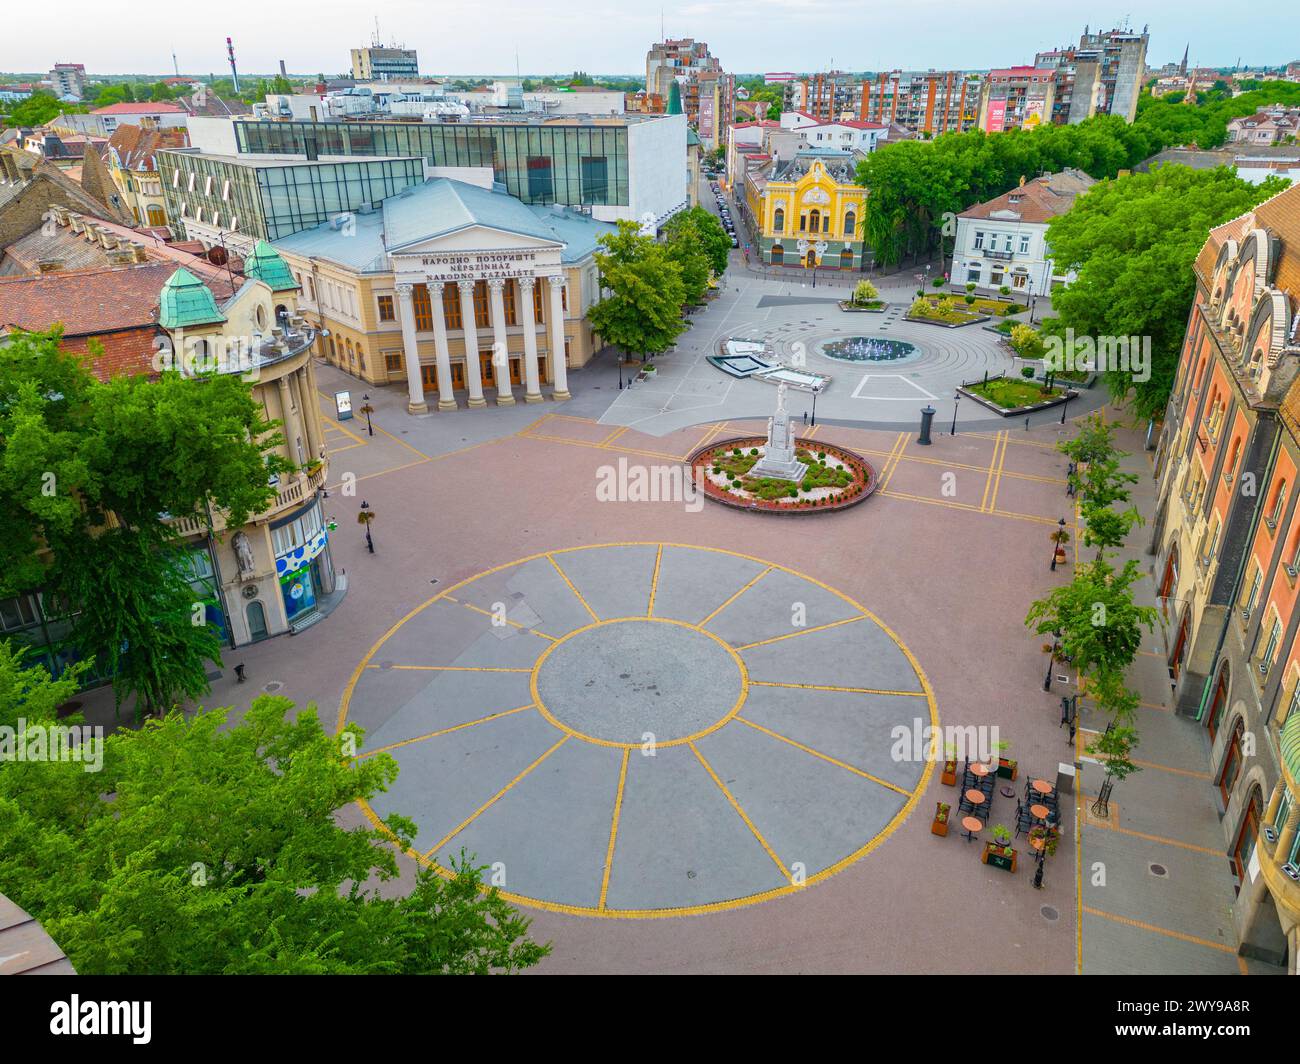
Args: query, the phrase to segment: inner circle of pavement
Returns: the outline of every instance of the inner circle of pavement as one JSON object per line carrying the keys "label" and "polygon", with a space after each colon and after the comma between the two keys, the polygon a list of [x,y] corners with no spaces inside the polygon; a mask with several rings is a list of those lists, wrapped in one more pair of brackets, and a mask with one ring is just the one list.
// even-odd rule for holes
{"label": "inner circle of pavement", "polygon": [[[518,903],[591,916],[671,916],[721,910],[807,888],[870,852],[901,824],[927,783],[932,767],[919,758],[893,757],[899,727],[910,734],[937,721],[932,694],[916,661],[880,621],[845,595],[780,565],[721,549],[655,543],[603,545],[557,550],[490,569],[436,596],[393,629],[363,660],[342,708],[366,730],[362,756],[384,750],[401,765],[398,779],[366,807],[373,819],[404,813],[420,826],[411,852],[441,870],[464,850]],[[641,744],[646,731],[656,732],[656,744]]]}
{"label": "inner circle of pavement", "polygon": [[706,632],[685,625],[649,619],[630,619],[582,628],[556,644],[535,667],[537,704],[558,725],[589,741],[628,745],[677,743],[719,724],[734,712],[745,689],[741,667],[723,643]]}

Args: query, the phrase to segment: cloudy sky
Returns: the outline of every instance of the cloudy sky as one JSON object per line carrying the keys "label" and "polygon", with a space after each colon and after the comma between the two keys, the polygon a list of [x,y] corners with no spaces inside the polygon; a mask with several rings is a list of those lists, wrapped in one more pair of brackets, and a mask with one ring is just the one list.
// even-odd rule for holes
{"label": "cloudy sky", "polygon": [[[164,5],[141,31],[142,19],[124,17],[98,0],[64,0],[55,8],[33,3],[11,5],[0,41],[0,71],[41,71],[58,61],[83,62],[90,73],[171,73],[173,49],[183,74],[226,73],[224,39],[233,36],[240,72],[269,72],[284,58],[290,72],[336,74],[348,68],[348,49],[369,42],[377,14],[381,36],[418,49],[422,72],[434,74],[511,73],[518,62],[523,74],[584,70],[594,73],[643,73],[646,48],[661,36],[659,6],[634,0],[496,0],[432,4],[415,0],[373,0],[372,5],[326,0],[305,4],[268,4],[261,0],[225,0],[215,5]],[[1295,26],[1291,0],[1247,0],[1232,7],[1212,0],[1150,0],[1143,6],[1009,5],[1001,16],[984,0],[689,0],[663,5],[663,26],[669,36],[705,40],[726,69],[745,73],[769,70],[981,68],[1031,61],[1034,51],[1076,40],[1085,22],[1108,28],[1129,17],[1134,28],[1150,23],[1149,63],[1154,66],[1179,58],[1189,42],[1192,62],[1200,65],[1277,64],[1300,58],[1300,34],[1261,33],[1264,26]]]}

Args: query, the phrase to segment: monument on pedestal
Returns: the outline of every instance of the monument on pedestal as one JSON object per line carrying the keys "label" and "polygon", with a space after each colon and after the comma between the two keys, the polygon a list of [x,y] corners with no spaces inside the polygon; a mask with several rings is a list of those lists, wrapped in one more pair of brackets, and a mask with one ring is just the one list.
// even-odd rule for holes
{"label": "monument on pedestal", "polygon": [[807,464],[795,459],[796,446],[790,422],[790,416],[785,407],[786,384],[782,383],[777,388],[777,408],[769,423],[766,446],[763,454],[751,469],[749,475],[756,477],[768,477],[798,482],[802,480],[807,471]]}

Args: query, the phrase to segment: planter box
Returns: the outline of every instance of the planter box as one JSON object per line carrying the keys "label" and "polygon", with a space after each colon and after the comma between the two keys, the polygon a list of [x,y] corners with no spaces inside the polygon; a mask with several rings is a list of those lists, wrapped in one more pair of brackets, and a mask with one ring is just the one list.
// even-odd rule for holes
{"label": "planter box", "polygon": [[1015,759],[1003,758],[999,758],[997,775],[1001,778],[1007,779],[1013,781],[1017,779],[1018,775],[1018,763]]}
{"label": "planter box", "polygon": [[906,314],[903,320],[950,329],[960,328],[986,322],[992,319],[988,316],[977,316],[966,322],[951,323],[929,318],[915,317]]}
{"label": "planter box", "polygon": [[878,307],[862,306],[852,304],[848,301],[841,301],[838,305],[841,310],[845,312],[856,313],[871,313],[884,314],[888,309],[888,302],[878,301],[882,304]]}
{"label": "planter box", "polygon": [[956,761],[945,761],[941,776],[941,783],[945,785],[952,786],[956,785]]}
{"label": "planter box", "polygon": [[1017,856],[1017,851],[1012,849],[1009,857],[1003,851],[1004,847],[986,841],[981,859],[984,864],[993,866],[1012,873],[1016,872]]}
{"label": "planter box", "polygon": [[932,822],[931,831],[934,835],[945,836],[948,834],[948,822],[936,819]]}
{"label": "planter box", "polygon": [[932,822],[931,831],[934,835],[944,836],[948,834],[949,823],[951,816],[951,803],[937,802],[935,814]]}

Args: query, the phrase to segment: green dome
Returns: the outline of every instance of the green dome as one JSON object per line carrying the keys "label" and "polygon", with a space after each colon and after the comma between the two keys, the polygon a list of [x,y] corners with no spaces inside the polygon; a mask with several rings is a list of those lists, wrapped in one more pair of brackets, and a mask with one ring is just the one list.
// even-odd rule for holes
{"label": "green dome", "polygon": [[213,294],[197,277],[184,268],[178,268],[167,280],[161,292],[159,324],[166,329],[172,329],[225,322],[226,318],[217,307]]}
{"label": "green dome", "polygon": [[276,250],[263,240],[258,240],[251,255],[245,260],[243,271],[246,277],[263,281],[275,292],[297,290],[299,286],[285,262]]}

